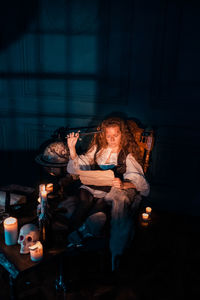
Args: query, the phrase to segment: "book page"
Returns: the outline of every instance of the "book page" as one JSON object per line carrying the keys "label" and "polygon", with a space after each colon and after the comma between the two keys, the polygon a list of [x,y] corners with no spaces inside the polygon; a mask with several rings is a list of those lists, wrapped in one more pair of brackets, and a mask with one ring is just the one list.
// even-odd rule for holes
{"label": "book page", "polygon": [[112,182],[114,178],[114,172],[111,170],[102,170],[84,171],[80,170],[79,173],[81,182],[85,185],[89,185],[104,186],[112,186]]}

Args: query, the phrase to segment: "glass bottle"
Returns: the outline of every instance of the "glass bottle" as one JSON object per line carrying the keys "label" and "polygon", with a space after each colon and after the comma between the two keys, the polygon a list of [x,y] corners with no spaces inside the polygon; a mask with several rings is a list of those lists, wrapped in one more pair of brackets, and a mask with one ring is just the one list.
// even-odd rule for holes
{"label": "glass bottle", "polygon": [[45,191],[41,191],[40,195],[41,203],[41,211],[39,215],[39,224],[40,236],[40,240],[42,243],[44,247],[48,247],[48,246],[50,243],[50,234],[51,220],[50,215],[48,209],[47,192]]}

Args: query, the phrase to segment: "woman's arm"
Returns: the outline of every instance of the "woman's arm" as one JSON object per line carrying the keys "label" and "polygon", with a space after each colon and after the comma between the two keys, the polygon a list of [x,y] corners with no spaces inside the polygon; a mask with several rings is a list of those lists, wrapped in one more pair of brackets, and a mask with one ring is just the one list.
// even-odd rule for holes
{"label": "woman's arm", "polygon": [[[141,166],[130,153],[127,157],[126,160],[126,171],[123,176],[124,177],[124,181],[128,181],[134,184],[137,191],[141,193],[141,195],[146,196],[149,194],[150,187],[146,179],[145,178],[143,170]],[[127,183],[126,185],[128,186],[128,182]]]}
{"label": "woman's arm", "polygon": [[132,182],[126,181],[121,181],[120,178],[114,178],[113,182],[113,186],[120,189],[125,189],[136,188],[136,187]]}
{"label": "woman's arm", "polygon": [[131,182],[125,182],[127,181],[123,182],[123,189],[127,189],[134,188],[136,189],[136,186]]}
{"label": "woman's arm", "polygon": [[67,142],[70,154],[70,158],[73,160],[75,159],[77,155],[76,150],[76,144],[78,140],[79,136],[79,132],[77,133],[71,132],[73,133],[69,133],[67,136]]}
{"label": "woman's arm", "polygon": [[79,170],[91,170],[91,163],[94,157],[94,153],[96,152],[96,147],[95,147],[91,150],[90,150],[85,154],[79,155],[72,149],[71,153],[70,154],[70,158],[67,167],[67,172],[71,174],[78,174]]}

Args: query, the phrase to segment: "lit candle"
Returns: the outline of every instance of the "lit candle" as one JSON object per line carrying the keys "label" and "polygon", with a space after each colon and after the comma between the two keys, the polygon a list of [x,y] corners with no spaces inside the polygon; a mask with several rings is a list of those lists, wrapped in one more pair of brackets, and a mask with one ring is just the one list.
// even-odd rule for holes
{"label": "lit candle", "polygon": [[149,217],[149,214],[147,213],[142,213],[142,218],[144,221],[148,221]]}
{"label": "lit candle", "polygon": [[40,261],[43,257],[43,247],[40,241],[37,241],[34,245],[30,246],[29,245],[30,253],[30,257],[32,261],[36,262]]}
{"label": "lit candle", "polygon": [[48,200],[47,199],[47,191],[41,191],[41,202],[44,201]]}
{"label": "lit candle", "polygon": [[148,213],[150,215],[152,211],[152,208],[150,207],[146,207],[146,213]]}
{"label": "lit candle", "polygon": [[9,246],[11,245],[15,245],[17,243],[18,233],[18,223],[16,218],[11,217],[4,219],[4,228],[5,244]]}
{"label": "lit candle", "polygon": [[44,191],[45,191],[45,184],[40,184],[39,187],[39,196],[41,196],[41,192]]}
{"label": "lit candle", "polygon": [[50,183],[46,185],[46,189],[47,193],[52,193],[53,191],[53,183]]}

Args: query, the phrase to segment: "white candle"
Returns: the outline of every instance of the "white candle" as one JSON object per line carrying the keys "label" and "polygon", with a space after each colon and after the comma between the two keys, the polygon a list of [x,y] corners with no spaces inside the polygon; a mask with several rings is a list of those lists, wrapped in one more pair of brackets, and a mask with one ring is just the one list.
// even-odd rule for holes
{"label": "white candle", "polygon": [[47,191],[41,191],[41,202],[44,201],[48,200],[47,199]]}
{"label": "white candle", "polygon": [[41,192],[44,191],[45,191],[45,184],[40,184],[39,187],[39,196],[41,196]]}
{"label": "white candle", "polygon": [[149,217],[149,214],[147,213],[142,213],[142,218],[144,221],[148,221]]}
{"label": "white candle", "polygon": [[32,261],[36,262],[40,261],[43,257],[43,247],[40,241],[37,242],[33,245],[29,247],[30,251],[30,257]]}
{"label": "white candle", "polygon": [[11,245],[15,245],[17,243],[18,235],[18,223],[16,218],[11,217],[4,219],[4,228],[5,244],[9,246]]}
{"label": "white candle", "polygon": [[39,188],[40,193],[41,191],[45,191],[45,184],[41,184],[40,183]]}
{"label": "white candle", "polygon": [[146,207],[146,213],[148,213],[150,215],[152,211],[152,208],[150,207]]}

